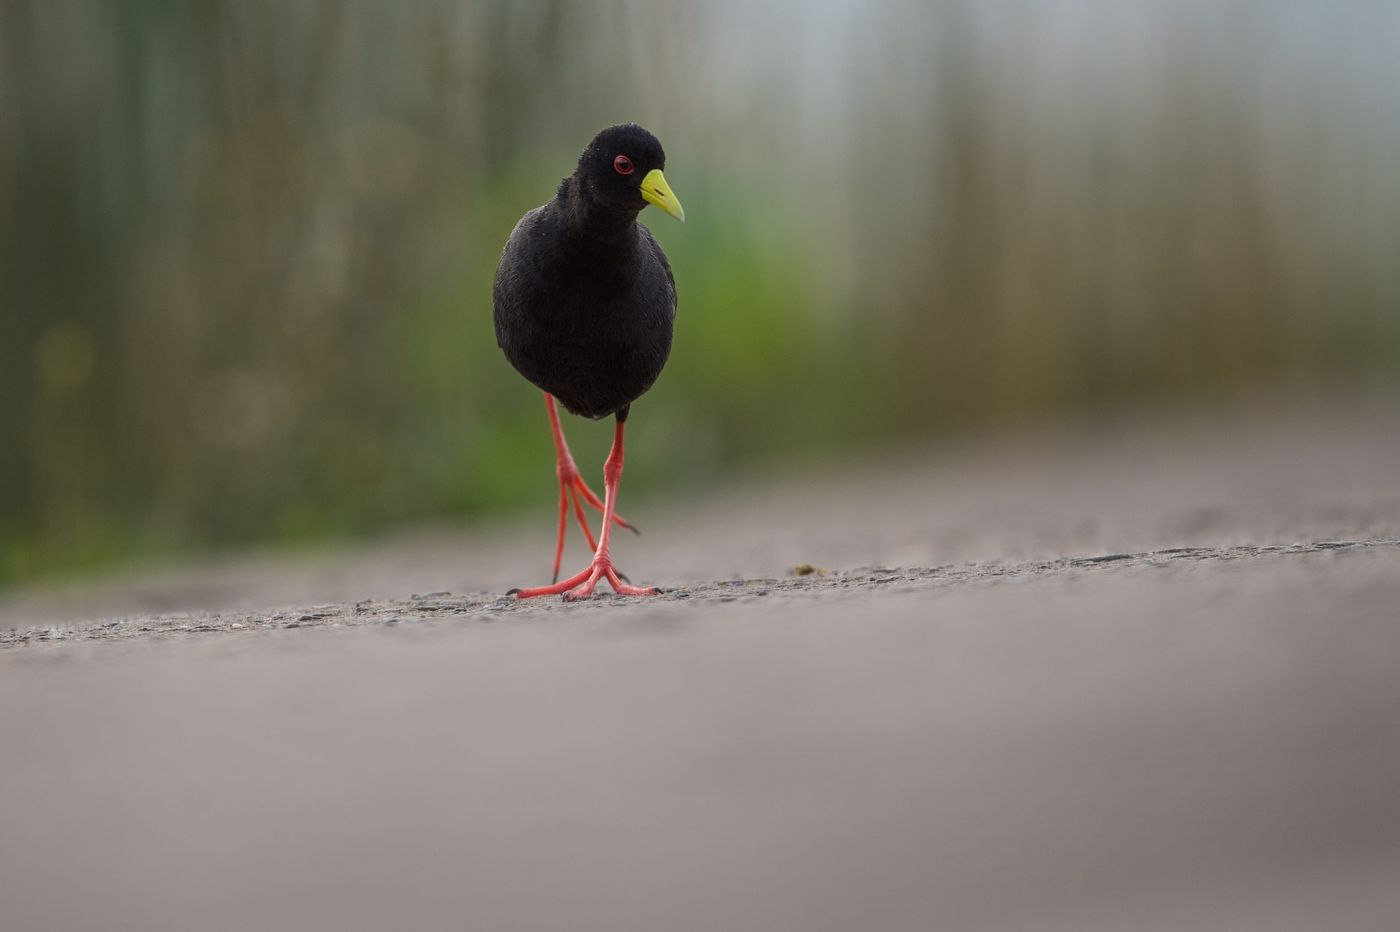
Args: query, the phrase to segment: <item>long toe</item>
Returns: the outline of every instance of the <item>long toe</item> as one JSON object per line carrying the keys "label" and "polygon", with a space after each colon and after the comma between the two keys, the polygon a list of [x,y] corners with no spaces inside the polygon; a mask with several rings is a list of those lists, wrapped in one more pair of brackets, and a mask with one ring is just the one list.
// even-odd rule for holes
{"label": "long toe", "polygon": [[617,593],[624,596],[639,596],[660,594],[660,590],[655,587],[638,587],[622,580],[626,579],[609,566],[605,571],[607,579]]}
{"label": "long toe", "polygon": [[582,584],[592,573],[592,566],[571,577],[562,581],[546,586],[527,588],[516,588],[508,591],[506,595],[513,595],[518,599],[525,599],[543,596],[561,594]]}
{"label": "long toe", "polygon": [[660,594],[661,590],[655,587],[641,587],[633,585],[613,567],[609,558],[605,555],[593,559],[588,567],[567,579],[546,586],[511,589],[506,593],[520,599],[525,599],[551,595],[561,595],[565,601],[570,602],[585,598],[593,594],[599,581],[604,579],[621,596],[643,596]]}

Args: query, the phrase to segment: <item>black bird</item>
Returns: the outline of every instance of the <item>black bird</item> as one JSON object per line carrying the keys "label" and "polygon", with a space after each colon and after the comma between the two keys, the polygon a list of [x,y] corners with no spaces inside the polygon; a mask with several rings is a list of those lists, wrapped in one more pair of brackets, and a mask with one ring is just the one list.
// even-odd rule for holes
{"label": "black bird", "polygon": [[[589,596],[604,577],[620,595],[654,595],[660,590],[629,585],[613,567],[610,554],[611,525],[632,527],[615,512],[622,466],[624,425],[632,403],[652,386],[669,356],[677,299],[673,273],[658,241],[636,218],[649,202],[682,222],[685,212],[663,176],[665,153],[654,135],[634,123],[604,129],[583,150],[573,174],[562,181],[552,201],[523,215],[504,246],[493,289],[496,340],[512,366],[543,391],[555,442],[560,490],[558,528],[553,585],[510,591],[519,598],[562,593],[567,600]],[[614,443],[604,466],[604,497],[602,501],[584,483],[570,453],[559,422],[555,398],[571,413],[595,419],[616,416]],[[595,556],[589,568],[559,583],[558,578],[570,504]],[[584,516],[583,502],[603,510],[602,525],[596,543]]]}

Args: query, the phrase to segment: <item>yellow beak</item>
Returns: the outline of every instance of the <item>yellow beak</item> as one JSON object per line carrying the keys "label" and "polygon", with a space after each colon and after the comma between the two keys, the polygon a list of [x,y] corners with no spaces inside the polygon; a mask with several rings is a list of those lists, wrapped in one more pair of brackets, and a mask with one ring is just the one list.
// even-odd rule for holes
{"label": "yellow beak", "polygon": [[684,210],[679,200],[670,188],[660,169],[653,169],[643,178],[640,189],[643,197],[646,201],[657,206],[667,213],[681,222],[685,219]]}

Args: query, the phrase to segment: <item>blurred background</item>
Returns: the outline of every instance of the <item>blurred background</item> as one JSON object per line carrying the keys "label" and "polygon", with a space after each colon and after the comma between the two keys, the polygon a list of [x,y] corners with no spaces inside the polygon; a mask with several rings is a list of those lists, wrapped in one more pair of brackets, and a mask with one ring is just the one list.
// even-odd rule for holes
{"label": "blurred background", "polygon": [[[643,213],[670,255],[681,294],[675,351],[663,379],[634,410],[628,498],[713,487],[731,472],[844,455],[855,443],[898,446],[1129,405],[1149,412],[1207,407],[1242,391],[1294,396],[1400,384],[1400,6],[1383,0],[948,2],[445,2],[0,0],[0,586],[114,563],[254,544],[319,543],[437,519],[462,520],[524,506],[551,513],[555,492],[550,441],[540,397],[498,354],[491,326],[490,283],[501,246],[518,215],[544,201],[598,128],[633,119],[658,133],[689,222]],[[610,430],[573,419],[565,426],[580,462],[596,478]]]}

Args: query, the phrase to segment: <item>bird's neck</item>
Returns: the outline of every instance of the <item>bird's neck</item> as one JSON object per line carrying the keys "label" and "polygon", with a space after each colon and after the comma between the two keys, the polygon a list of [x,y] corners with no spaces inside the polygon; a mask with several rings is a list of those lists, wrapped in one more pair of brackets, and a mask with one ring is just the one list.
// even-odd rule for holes
{"label": "bird's neck", "polygon": [[569,237],[585,244],[590,243],[614,247],[634,243],[639,235],[636,222],[638,211],[627,209],[621,210],[598,203],[577,176],[570,176],[561,183],[556,199],[559,203],[564,230]]}

